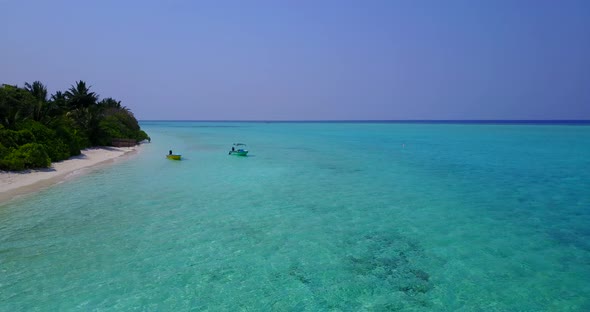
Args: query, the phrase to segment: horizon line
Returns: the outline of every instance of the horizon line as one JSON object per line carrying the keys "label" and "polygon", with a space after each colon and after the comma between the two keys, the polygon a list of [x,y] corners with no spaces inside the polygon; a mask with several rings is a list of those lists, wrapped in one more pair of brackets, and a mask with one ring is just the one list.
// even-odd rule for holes
{"label": "horizon line", "polygon": [[303,119],[291,119],[269,120],[262,119],[256,120],[224,119],[138,119],[142,122],[508,122],[518,122],[533,123],[537,122],[542,123],[557,123],[561,122],[570,123],[590,123],[590,119],[324,119],[311,119],[307,120]]}

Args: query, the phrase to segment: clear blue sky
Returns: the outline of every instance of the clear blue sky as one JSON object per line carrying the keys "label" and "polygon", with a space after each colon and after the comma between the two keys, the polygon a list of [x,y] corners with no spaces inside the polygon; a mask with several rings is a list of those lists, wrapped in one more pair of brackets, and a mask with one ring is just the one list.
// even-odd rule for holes
{"label": "clear blue sky", "polygon": [[142,119],[244,120],[421,119],[590,119],[590,1],[521,0],[443,1],[310,1],[41,1],[0,1],[0,83],[21,84],[39,79],[53,91],[66,89],[77,80],[87,81],[98,94],[119,99]]}

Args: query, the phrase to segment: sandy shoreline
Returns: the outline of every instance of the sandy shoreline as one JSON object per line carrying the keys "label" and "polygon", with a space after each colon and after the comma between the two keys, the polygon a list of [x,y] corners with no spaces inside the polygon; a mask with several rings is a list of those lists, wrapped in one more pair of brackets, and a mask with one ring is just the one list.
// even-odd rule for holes
{"label": "sandy shoreline", "polygon": [[82,154],[60,162],[53,163],[50,168],[35,170],[28,170],[21,172],[12,172],[0,171],[0,202],[7,201],[19,195],[27,194],[63,181],[69,176],[89,168],[112,161],[117,158],[135,151],[140,147],[138,146],[125,148],[107,147],[93,148],[82,150]]}

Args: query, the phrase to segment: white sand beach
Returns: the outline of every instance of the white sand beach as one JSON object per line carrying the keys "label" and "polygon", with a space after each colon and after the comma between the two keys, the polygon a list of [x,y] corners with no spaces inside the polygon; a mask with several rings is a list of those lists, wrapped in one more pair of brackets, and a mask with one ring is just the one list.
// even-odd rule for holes
{"label": "white sand beach", "polygon": [[137,151],[139,146],[118,148],[116,147],[101,147],[82,150],[80,155],[72,157],[70,159],[59,162],[52,163],[50,168],[34,170],[28,170],[21,172],[12,172],[0,171],[0,202],[8,200],[16,196],[34,192],[41,189],[62,181],[75,174],[81,173],[98,165],[105,164],[112,161],[116,158]]}

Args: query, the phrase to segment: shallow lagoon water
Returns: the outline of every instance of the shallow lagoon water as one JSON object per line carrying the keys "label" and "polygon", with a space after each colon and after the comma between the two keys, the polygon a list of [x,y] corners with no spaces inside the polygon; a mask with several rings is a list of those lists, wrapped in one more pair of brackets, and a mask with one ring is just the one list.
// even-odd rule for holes
{"label": "shallow lagoon water", "polygon": [[[511,125],[473,124],[146,122],[141,124],[153,139],[136,155],[32,195],[0,204],[0,311],[51,311],[66,310],[219,311],[590,311],[590,127],[581,125]],[[249,143],[249,157],[227,156],[230,146],[237,142]],[[184,156],[180,162],[164,158],[169,149]]]}

